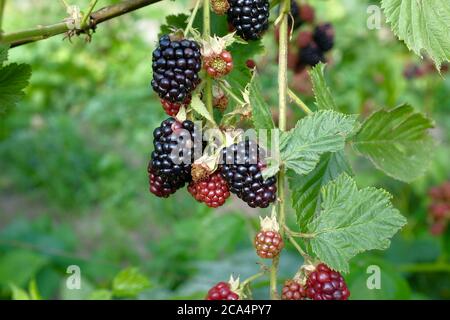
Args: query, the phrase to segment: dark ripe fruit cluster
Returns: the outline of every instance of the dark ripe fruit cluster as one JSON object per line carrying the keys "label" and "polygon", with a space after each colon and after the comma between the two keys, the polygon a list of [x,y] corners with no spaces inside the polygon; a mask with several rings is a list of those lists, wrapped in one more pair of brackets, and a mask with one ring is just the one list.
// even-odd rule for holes
{"label": "dark ripe fruit cluster", "polygon": [[434,235],[441,235],[446,231],[450,217],[450,182],[448,181],[440,185],[435,187],[431,188],[429,192],[429,196],[431,199],[431,203],[428,209],[429,219],[431,222],[430,232]]}
{"label": "dark ripe fruit cluster", "polygon": [[207,296],[206,295],[206,300],[239,300],[239,295],[231,291],[230,285],[228,283],[224,282],[220,282],[217,284],[209,290]]}
{"label": "dark ripe fruit cluster", "polygon": [[302,300],[306,298],[306,291],[305,287],[298,282],[294,280],[286,280],[282,289],[282,300]]}
{"label": "dark ripe fruit cluster", "polygon": [[256,236],[254,241],[255,241],[256,252],[261,258],[266,259],[272,259],[279,255],[284,246],[283,240],[279,232],[273,231],[260,231]]}
{"label": "dark ripe fruit cluster", "polygon": [[304,47],[300,49],[299,55],[298,66],[300,68],[306,65],[310,66],[314,66],[321,62],[325,62],[325,57],[322,50],[321,50],[315,42],[310,42],[309,44]]}
{"label": "dark ripe fruit cluster", "polygon": [[230,25],[233,26],[237,34],[245,40],[254,40],[259,39],[264,31],[268,29],[269,23],[269,13],[270,9],[268,0],[228,0],[230,7],[227,14],[227,18]]}
{"label": "dark ripe fruit cluster", "polygon": [[153,53],[153,62],[152,66],[153,72],[152,88],[157,92],[161,99],[171,102],[184,102],[190,95],[200,82],[198,73],[201,69],[201,55],[199,45],[194,41],[185,39],[172,41],[168,35],[165,35],[160,38],[158,47]]}
{"label": "dark ripe fruit cluster", "polygon": [[226,75],[232,71],[233,67],[233,61],[230,51],[223,50],[220,54],[209,56],[211,57],[204,57],[204,67],[208,74],[213,78],[218,78]]}
{"label": "dark ripe fruit cluster", "polygon": [[[171,117],[163,121],[160,127],[156,128],[153,133],[154,141],[154,150],[151,157],[151,166],[157,176],[164,178],[167,181],[174,182],[179,180],[185,182],[190,182],[191,178],[191,165],[194,161],[195,156],[194,152],[197,150],[193,144],[202,139],[195,139],[194,122],[187,120],[181,123]],[[198,150],[202,151],[201,144]]]}
{"label": "dark ripe fruit cluster", "polygon": [[344,279],[341,274],[337,272],[330,269],[329,267],[322,263],[317,266],[315,270],[308,276],[306,284],[306,294],[309,299],[316,300],[347,300],[350,294]]}
{"label": "dark ripe fruit cluster", "polygon": [[265,167],[263,162],[265,157],[265,152],[253,141],[246,140],[230,146],[226,148],[222,151],[221,168],[222,177],[227,181],[231,192],[235,194],[253,208],[257,207],[264,208],[268,207],[268,205],[276,200],[276,177],[271,177],[264,181],[261,170]]}
{"label": "dark ripe fruit cluster", "polygon": [[227,183],[226,182],[219,173],[215,172],[203,181],[193,182],[193,181],[189,184],[188,189],[189,192],[197,201],[205,203],[208,207],[215,208],[222,206],[230,195]]}
{"label": "dark ripe fruit cluster", "polygon": [[184,101],[180,103],[178,102],[172,102],[162,99],[161,98],[161,103],[166,114],[170,116],[175,117],[178,113],[181,107],[183,106],[187,106],[189,105],[191,101],[191,97],[189,95]]}
{"label": "dark ripe fruit cluster", "polygon": [[323,52],[326,52],[332,49],[334,45],[334,38],[335,34],[333,26],[329,23],[325,23],[316,27],[314,30],[313,37],[314,41]]}
{"label": "dark ripe fruit cluster", "polygon": [[151,161],[148,167],[149,187],[149,191],[158,197],[167,198],[185,185],[185,181],[181,179],[170,179],[164,178],[156,174],[155,170],[151,166]]}

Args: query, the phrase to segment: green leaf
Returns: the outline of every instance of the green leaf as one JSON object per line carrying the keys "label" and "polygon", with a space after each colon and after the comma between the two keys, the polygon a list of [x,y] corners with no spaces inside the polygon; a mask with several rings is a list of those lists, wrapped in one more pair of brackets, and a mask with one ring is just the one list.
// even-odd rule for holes
{"label": "green leaf", "polygon": [[16,250],[0,256],[0,285],[3,284],[13,283],[19,286],[25,286],[32,277],[48,262],[46,258],[31,251],[25,250]]}
{"label": "green leaf", "polygon": [[31,300],[42,300],[42,298],[38,288],[37,283],[35,279],[32,279],[29,284],[29,293]]}
{"label": "green leaf", "polygon": [[397,179],[408,182],[413,180],[424,174],[430,161],[433,142],[426,129],[434,127],[432,121],[420,113],[415,112],[411,106],[406,104],[389,111],[383,110],[374,113],[365,121],[360,130],[355,137],[353,145],[354,149],[361,154],[370,159],[375,166],[390,176]]}
{"label": "green leaf", "polygon": [[338,110],[333,97],[327,84],[324,75],[325,64],[320,63],[310,70],[310,74],[313,86],[313,90],[315,95],[316,103],[319,110],[323,110],[327,109]]}
{"label": "green leaf", "polygon": [[315,169],[305,176],[300,176],[291,171],[289,173],[289,184],[291,192],[292,206],[296,211],[298,224],[301,232],[305,232],[308,224],[320,206],[321,201],[320,192],[323,186],[336,178],[343,173],[346,173],[352,176],[352,170],[346,158],[344,151],[339,151],[335,153],[327,153],[323,155]]}
{"label": "green leaf", "polygon": [[144,290],[150,287],[150,283],[148,279],[138,271],[138,269],[130,267],[122,271],[114,278],[113,283],[113,295],[117,297],[134,297]]}
{"label": "green leaf", "polygon": [[0,45],[0,67],[2,67],[3,63],[8,60],[8,55],[9,45],[1,44]]}
{"label": "green leaf", "polygon": [[215,122],[211,115],[208,111],[205,105],[201,99],[200,98],[199,94],[197,94],[193,96],[191,102],[191,108],[199,114],[204,118],[205,118],[209,121],[214,124]]}
{"label": "green leaf", "polygon": [[371,187],[359,190],[354,180],[346,174],[343,174],[325,186],[322,190],[321,212],[312,220],[307,229],[313,236],[309,241],[309,245],[317,257],[332,268],[341,272],[348,272],[349,268],[348,261],[357,254],[369,250],[377,249],[382,250],[387,249],[390,244],[390,239],[407,221],[391,203],[391,195],[384,190]]}
{"label": "green leaf", "polygon": [[264,99],[262,94],[260,85],[257,76],[256,71],[251,82],[248,89],[250,103],[252,111],[252,119],[255,130],[262,129],[272,129],[275,127],[269,105],[267,103]]}
{"label": "green leaf", "polygon": [[450,23],[450,2],[446,0],[382,0],[382,6],[387,20],[391,25],[393,31],[399,39],[404,41],[409,49],[421,56],[423,51],[433,59],[439,69],[442,63],[450,60],[450,38],[448,35]]}
{"label": "green leaf", "polygon": [[173,32],[174,29],[183,29],[187,26],[187,22],[189,18],[189,16],[185,14],[180,14],[176,15],[172,15],[166,16],[166,23],[160,26],[160,36],[165,34],[169,34]]}
{"label": "green leaf", "polygon": [[327,152],[336,152],[344,148],[346,139],[353,131],[357,123],[356,116],[345,115],[331,110],[326,110],[315,113],[304,118],[299,121],[294,129],[290,130],[290,136],[289,140],[281,151],[281,158],[287,168],[294,170],[297,174],[302,175],[309,173],[315,168],[320,159],[320,155]]}
{"label": "green leaf", "polygon": [[1,68],[0,69],[0,114],[5,113],[8,109],[12,108],[23,98],[24,94],[23,89],[28,86],[28,82],[31,75],[31,69],[29,65],[23,64],[17,64],[13,63]]}
{"label": "green leaf", "polygon": [[10,288],[12,292],[12,300],[31,300],[27,292],[13,284],[10,284]]}

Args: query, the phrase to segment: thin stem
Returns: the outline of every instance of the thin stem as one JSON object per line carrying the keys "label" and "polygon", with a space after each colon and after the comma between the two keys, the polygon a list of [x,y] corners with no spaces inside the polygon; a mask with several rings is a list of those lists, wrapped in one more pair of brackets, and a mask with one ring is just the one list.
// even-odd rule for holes
{"label": "thin stem", "polygon": [[83,17],[81,24],[81,28],[84,29],[89,26],[88,19],[90,19],[91,14],[93,11],[98,1],[99,0],[91,0],[91,1],[88,8],[87,12]]}
{"label": "thin stem", "polygon": [[291,230],[285,225],[284,228],[288,234],[294,237],[304,238],[311,239],[309,238],[313,238],[317,235],[313,234],[303,233],[295,232]]}
{"label": "thin stem", "polygon": [[253,281],[259,278],[265,274],[265,272],[263,271],[261,272],[260,272],[248,278],[241,283],[242,287],[244,287]]}
{"label": "thin stem", "polygon": [[[210,5],[209,0],[204,0],[203,5],[203,33],[204,39],[208,39],[210,36]],[[206,78],[205,83],[206,81],[205,89],[204,94],[205,92],[205,104],[207,108],[209,113],[213,116],[213,104],[212,85],[212,81],[211,77],[207,74],[206,73]]]}
{"label": "thin stem", "polygon": [[312,110],[308,108],[308,106],[303,102],[301,98],[300,98],[290,89],[288,89],[288,94],[289,96],[295,104],[299,106],[305,113],[309,115],[313,114]]}
{"label": "thin stem", "polygon": [[202,0],[197,0],[190,17],[188,24],[185,29],[184,31],[184,35],[187,36],[190,31],[191,31],[193,23],[197,14],[200,4]]}
{"label": "thin stem", "polygon": [[[10,44],[12,48],[15,47],[42,40],[61,34],[65,33],[70,30],[65,22],[59,22],[51,25],[41,26],[34,28],[10,33],[4,33],[0,40],[0,43]],[[104,22],[136,10],[155,3],[162,0],[125,0],[119,3],[102,8],[93,13],[91,21],[88,21],[89,27],[94,27]]]}
{"label": "thin stem", "polygon": [[0,0],[0,38],[2,33],[3,33],[2,28],[3,19],[5,4],[6,4],[6,0]]}
{"label": "thin stem", "polygon": [[[282,8],[280,11],[281,16],[280,25],[280,34],[278,58],[279,60],[278,79],[279,109],[279,121],[278,126],[280,130],[285,131],[286,129],[287,93],[288,82],[287,77],[287,62],[288,40],[288,15],[290,11],[290,0],[282,0],[281,3]],[[278,176],[278,195],[279,199],[278,210],[278,222],[280,226],[285,226],[285,192],[284,188],[285,178],[285,171],[284,167],[281,167]],[[277,284],[277,278],[279,262],[279,255],[273,259],[270,274],[270,293],[271,299],[279,299]],[[284,227],[279,230],[282,238],[284,234]]]}
{"label": "thin stem", "polygon": [[310,258],[308,254],[304,251],[292,236],[288,233],[287,232],[287,236],[289,240],[294,246],[297,250],[305,259],[305,260],[309,260]]}

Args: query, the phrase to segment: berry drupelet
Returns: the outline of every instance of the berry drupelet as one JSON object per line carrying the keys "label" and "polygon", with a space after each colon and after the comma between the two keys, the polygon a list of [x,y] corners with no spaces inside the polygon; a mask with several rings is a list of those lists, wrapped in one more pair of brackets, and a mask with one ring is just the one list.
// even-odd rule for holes
{"label": "berry drupelet", "polygon": [[326,264],[320,263],[312,273],[308,276],[306,284],[306,294],[309,299],[316,300],[347,300],[350,294],[344,279],[339,272],[334,271],[330,269]]}
{"label": "berry drupelet", "polygon": [[206,295],[206,300],[239,300],[239,295],[231,290],[230,284],[225,282],[220,282],[217,284],[209,290],[207,296]]}
{"label": "berry drupelet", "polygon": [[162,99],[161,98],[161,103],[166,114],[170,116],[175,117],[178,113],[181,107],[183,106],[187,106],[190,104],[191,100],[191,96],[188,96],[182,103],[176,102],[172,102]]}
{"label": "berry drupelet", "polygon": [[198,73],[201,69],[201,55],[199,45],[194,41],[185,39],[181,40],[172,40],[167,34],[160,38],[158,47],[153,53],[153,62],[152,66],[153,72],[153,79],[151,84],[155,92],[157,92],[160,98],[170,102],[184,102],[190,95],[200,82]]}
{"label": "berry drupelet", "polygon": [[221,168],[222,177],[227,181],[231,192],[235,194],[244,201],[251,207],[255,207],[266,208],[271,203],[276,200],[276,177],[271,177],[264,181],[261,170],[265,167],[264,162],[265,152],[253,141],[246,140],[230,146],[226,148],[222,151]]}
{"label": "berry drupelet", "polygon": [[305,287],[295,280],[286,280],[282,289],[282,300],[301,300],[306,298],[306,291]]}
{"label": "berry drupelet", "polygon": [[[162,122],[160,127],[156,128],[153,133],[154,139],[154,150],[151,157],[151,165],[152,169],[156,175],[163,178],[167,181],[174,182],[180,180],[186,182],[191,182],[191,166],[195,159],[195,152],[200,153],[202,152],[201,139],[195,139],[194,122],[187,120],[181,123],[173,118],[168,118]],[[197,150],[195,143],[200,144]]]}
{"label": "berry drupelet", "polygon": [[189,192],[197,201],[205,203],[208,207],[215,208],[222,206],[230,195],[227,183],[226,182],[219,173],[212,173],[209,177],[202,181],[194,182],[193,181],[189,184],[188,189]]}
{"label": "berry drupelet", "polygon": [[235,28],[237,34],[245,40],[256,40],[260,38],[263,32],[267,30],[269,25],[269,0],[229,0],[230,8],[227,13],[227,17],[229,24]]}

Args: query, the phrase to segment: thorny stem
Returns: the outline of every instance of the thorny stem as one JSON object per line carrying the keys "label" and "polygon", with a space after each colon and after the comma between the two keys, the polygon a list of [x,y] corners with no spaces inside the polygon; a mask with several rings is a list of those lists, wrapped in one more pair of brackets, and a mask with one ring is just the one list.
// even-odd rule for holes
{"label": "thorny stem", "polygon": [[[209,0],[204,0],[203,7],[203,35],[204,39],[208,39],[210,36],[210,7]],[[207,74],[206,75],[206,84],[204,94],[205,92],[205,103],[209,113],[213,116],[213,106],[212,85],[212,81],[211,77]]]}
{"label": "thorny stem", "polygon": [[88,21],[90,18],[91,14],[93,11],[98,1],[99,0],[91,0],[87,11],[84,15],[81,24],[81,28],[84,29],[88,27],[89,25]]}
{"label": "thorny stem", "polygon": [[[0,43],[10,44],[12,48],[34,42],[46,39],[69,31],[68,25],[63,21],[50,25],[42,26],[10,33],[4,33],[0,39]],[[162,1],[160,0],[123,0],[125,1],[102,8],[91,14],[91,21],[88,20],[88,28],[91,28],[109,20],[147,6]]]}
{"label": "thorny stem", "polygon": [[302,99],[297,96],[291,89],[288,89],[288,94],[289,96],[295,104],[296,104],[308,115],[310,115],[314,113],[308,107],[302,100]]}
{"label": "thorny stem", "polygon": [[200,4],[202,0],[197,0],[192,12],[188,23],[184,31],[184,32],[185,38],[191,30],[192,28],[193,23],[197,14]]}
{"label": "thorny stem", "polygon": [[[278,126],[280,130],[285,131],[286,127],[287,92],[287,87],[288,83],[287,78],[287,62],[288,40],[288,15],[290,11],[290,0],[283,0],[279,3],[283,7],[280,11],[281,16],[279,48],[278,57],[279,61],[278,78],[278,82],[279,86],[278,90],[279,98],[279,122]],[[278,206],[278,222],[280,226],[285,226],[285,192],[284,188],[285,178],[285,169],[281,166],[278,176],[278,195],[280,200]],[[273,259],[270,274],[270,293],[271,299],[279,299],[277,287],[277,276],[280,256]],[[280,231],[281,236],[283,237],[285,229],[281,228]]]}

